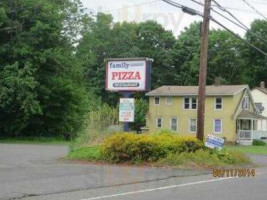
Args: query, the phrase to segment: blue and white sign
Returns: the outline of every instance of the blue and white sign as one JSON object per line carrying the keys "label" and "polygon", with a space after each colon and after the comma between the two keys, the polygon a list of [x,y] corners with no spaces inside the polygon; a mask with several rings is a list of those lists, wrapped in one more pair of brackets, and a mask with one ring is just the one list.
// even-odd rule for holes
{"label": "blue and white sign", "polygon": [[122,122],[134,122],[134,113],[135,109],[134,104],[134,99],[132,98],[122,98],[120,99],[119,114],[119,121]]}
{"label": "blue and white sign", "polygon": [[223,139],[219,137],[217,137],[213,135],[208,135],[207,140],[206,138],[205,146],[212,149],[217,148],[218,148],[220,151],[224,143],[224,139]]}

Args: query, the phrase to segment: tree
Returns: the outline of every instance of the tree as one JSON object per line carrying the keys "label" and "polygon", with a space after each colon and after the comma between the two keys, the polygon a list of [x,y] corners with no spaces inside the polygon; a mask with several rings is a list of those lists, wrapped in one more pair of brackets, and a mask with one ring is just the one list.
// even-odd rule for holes
{"label": "tree", "polygon": [[222,77],[222,84],[238,84],[242,83],[242,74],[245,67],[245,63],[242,54],[243,43],[229,32],[222,30],[213,30],[210,32],[209,53],[209,60],[207,76],[207,84],[213,84],[216,76]]}
{"label": "tree", "polygon": [[73,35],[71,29],[65,27],[66,22],[72,20],[67,18],[70,14],[66,14],[67,10],[80,7],[77,1],[30,0],[30,1],[21,0],[11,1],[5,0],[0,2],[0,61],[1,65],[0,72],[0,132],[11,135],[45,135],[62,136],[79,128],[83,111],[83,106],[86,100],[85,90],[83,88],[83,78],[82,71],[75,58],[72,42]]}
{"label": "tree", "polygon": [[[264,81],[267,82],[267,60],[266,56],[265,56],[254,49],[248,46],[244,46],[243,57],[244,61],[245,61],[247,66],[244,72],[244,82],[247,82],[250,86],[255,87],[253,86],[259,85],[260,81]],[[267,41],[267,21],[265,20],[255,20],[251,25],[251,32],[252,32],[258,35],[266,41]],[[245,37],[248,42],[256,46],[265,52],[267,52],[267,43],[260,39],[254,35],[252,35],[248,32],[247,32]]]}

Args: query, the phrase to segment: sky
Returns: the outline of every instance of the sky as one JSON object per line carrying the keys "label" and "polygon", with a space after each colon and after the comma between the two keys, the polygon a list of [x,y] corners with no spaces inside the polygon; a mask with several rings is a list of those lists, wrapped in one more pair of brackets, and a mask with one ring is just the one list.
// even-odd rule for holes
{"label": "sky", "polygon": [[[83,3],[88,13],[96,14],[98,12],[102,12],[112,14],[115,22],[119,22],[128,21],[143,22],[147,20],[154,20],[163,25],[167,29],[172,31],[175,36],[179,36],[180,33],[194,21],[202,21],[201,17],[188,15],[190,14],[183,13],[181,9],[171,6],[160,0],[91,0],[82,0]],[[267,15],[267,0],[217,0],[218,3],[229,11],[239,19],[244,24],[249,27],[251,23],[256,19],[264,19]],[[245,30],[242,29],[228,21],[212,11],[211,15],[230,29],[242,36],[245,34]],[[203,7],[190,0],[172,0],[178,3],[195,9],[203,13]],[[263,16],[259,14],[245,3],[244,1],[248,2],[252,6],[263,15]],[[216,23],[211,22],[211,28],[220,28]],[[229,17],[231,17],[225,13],[214,6],[214,9]],[[199,2],[204,3],[204,0],[194,0]],[[212,5],[216,5],[213,2]]]}

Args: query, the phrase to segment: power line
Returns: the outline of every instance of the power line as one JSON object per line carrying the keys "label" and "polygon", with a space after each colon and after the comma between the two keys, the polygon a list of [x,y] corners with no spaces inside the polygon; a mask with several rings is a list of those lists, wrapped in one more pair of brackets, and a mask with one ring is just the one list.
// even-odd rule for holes
{"label": "power line", "polygon": [[[227,13],[237,21],[239,23],[237,23],[225,16],[218,12],[212,8],[213,11],[231,22],[244,30],[248,31],[246,32],[256,37],[261,40],[267,44],[267,40],[262,37],[259,35],[251,31],[251,29],[250,29],[241,21],[234,15],[225,8],[219,4],[216,0],[212,0],[218,7],[221,10]],[[190,1],[194,1],[196,0],[192,0]]]}
{"label": "power line", "polygon": [[[267,56],[267,53],[262,50],[254,45],[248,42],[241,37],[237,34],[235,33],[224,25],[215,19],[211,16],[210,15],[210,20],[211,20],[222,27],[236,37],[240,40],[242,41],[256,50],[266,56]],[[168,0],[161,0],[173,6],[174,6],[179,8],[186,7],[182,5],[176,2],[175,2]],[[200,16],[203,17],[205,16],[200,12],[190,8],[195,14]]]}
{"label": "power line", "polygon": [[265,19],[267,20],[267,17],[266,17],[253,6],[245,0],[241,0],[256,12]]}

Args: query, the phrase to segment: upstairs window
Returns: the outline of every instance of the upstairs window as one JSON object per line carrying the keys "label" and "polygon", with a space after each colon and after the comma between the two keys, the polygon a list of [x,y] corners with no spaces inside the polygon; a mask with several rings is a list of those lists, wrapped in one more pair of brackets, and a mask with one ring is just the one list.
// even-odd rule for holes
{"label": "upstairs window", "polygon": [[156,105],[160,105],[160,97],[155,97],[154,100],[154,104]]}
{"label": "upstairs window", "polygon": [[168,105],[172,105],[172,97],[165,97],[165,104]]}
{"label": "upstairs window", "polygon": [[222,98],[220,97],[216,97],[215,100],[215,110],[222,110],[223,106],[222,103],[223,105]]}
{"label": "upstairs window", "polygon": [[197,109],[197,98],[193,97],[188,97],[184,98],[184,109]]}
{"label": "upstairs window", "polygon": [[242,109],[250,110],[249,109],[249,104],[250,106],[249,97],[248,96],[244,96],[242,102]]}

